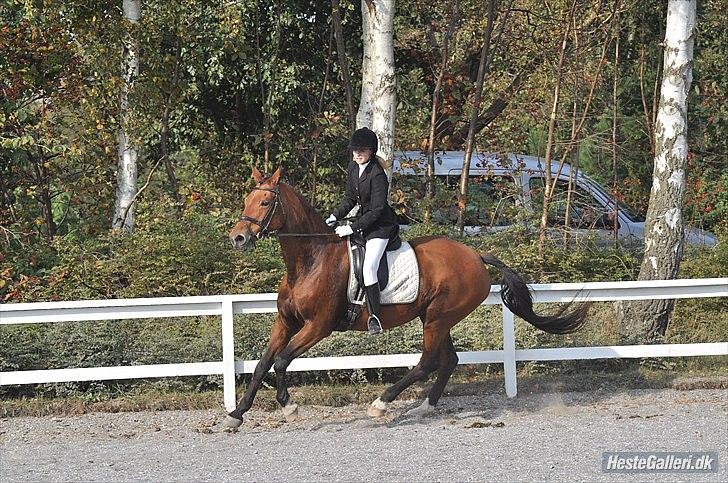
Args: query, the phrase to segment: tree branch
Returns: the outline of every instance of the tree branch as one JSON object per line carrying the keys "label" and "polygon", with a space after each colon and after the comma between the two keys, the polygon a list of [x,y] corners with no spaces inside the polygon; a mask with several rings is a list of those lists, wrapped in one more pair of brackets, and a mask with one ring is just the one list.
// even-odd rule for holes
{"label": "tree branch", "polygon": [[126,220],[129,211],[136,201],[139,195],[147,188],[156,169],[159,165],[163,159],[163,157],[160,157],[150,171],[147,180],[143,186],[137,191],[130,201],[125,210],[123,216],[120,220]]}

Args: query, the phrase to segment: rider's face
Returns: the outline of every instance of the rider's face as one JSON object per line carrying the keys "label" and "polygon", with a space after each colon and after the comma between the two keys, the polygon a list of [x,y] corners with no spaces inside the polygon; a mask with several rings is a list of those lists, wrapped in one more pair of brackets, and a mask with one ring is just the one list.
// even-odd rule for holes
{"label": "rider's face", "polygon": [[369,160],[372,151],[370,147],[365,149],[357,149],[353,150],[353,159],[356,163],[361,164],[365,163]]}

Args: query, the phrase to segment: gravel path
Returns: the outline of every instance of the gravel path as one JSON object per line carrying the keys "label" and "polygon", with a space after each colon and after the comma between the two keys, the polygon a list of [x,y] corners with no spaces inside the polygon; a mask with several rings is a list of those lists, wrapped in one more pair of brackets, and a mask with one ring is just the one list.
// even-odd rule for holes
{"label": "gravel path", "polygon": [[[286,424],[280,412],[251,411],[237,434],[223,431],[219,424],[223,415],[215,411],[173,411],[136,413],[92,414],[70,417],[14,418],[0,420],[0,481],[127,481],[132,480],[353,481],[445,481],[564,480],[613,481],[728,481],[728,412],[726,390],[647,390],[606,393],[599,392],[523,395],[512,401],[501,395],[445,397],[435,415],[420,419],[405,417],[403,411],[417,404],[413,401],[396,402],[388,415],[374,422],[365,416],[365,406],[329,407],[301,407],[299,421]],[[718,474],[605,474],[601,472],[602,451],[648,451],[718,451]]]}

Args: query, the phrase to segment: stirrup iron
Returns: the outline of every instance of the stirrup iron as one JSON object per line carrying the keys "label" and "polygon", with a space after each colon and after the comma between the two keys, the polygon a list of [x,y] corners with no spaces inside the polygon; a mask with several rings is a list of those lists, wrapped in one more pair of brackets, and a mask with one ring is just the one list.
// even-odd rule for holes
{"label": "stirrup iron", "polygon": [[379,319],[376,315],[370,315],[368,322],[368,329],[369,335],[377,335],[383,331],[381,323]]}

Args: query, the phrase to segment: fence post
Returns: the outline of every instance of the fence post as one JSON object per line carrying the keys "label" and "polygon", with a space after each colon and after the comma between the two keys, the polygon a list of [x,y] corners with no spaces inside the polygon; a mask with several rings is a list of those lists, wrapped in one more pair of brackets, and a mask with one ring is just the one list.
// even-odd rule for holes
{"label": "fence post", "polygon": [[222,304],[222,324],[221,329],[222,339],[223,367],[224,405],[227,411],[233,411],[236,406],[235,366],[234,346],[233,315],[233,303],[231,298],[224,298]]}
{"label": "fence post", "polygon": [[516,359],[515,348],[515,338],[514,315],[506,306],[502,304],[503,318],[503,359],[504,369],[505,387],[506,393],[509,398],[514,398],[517,394]]}

